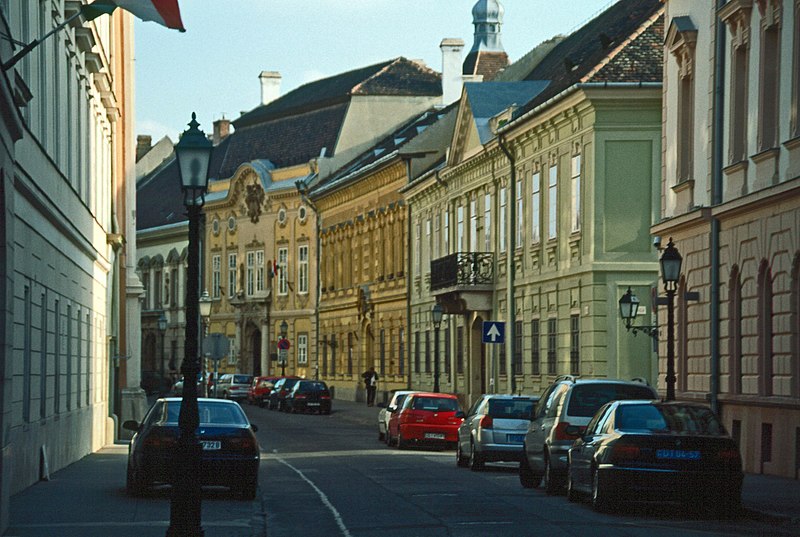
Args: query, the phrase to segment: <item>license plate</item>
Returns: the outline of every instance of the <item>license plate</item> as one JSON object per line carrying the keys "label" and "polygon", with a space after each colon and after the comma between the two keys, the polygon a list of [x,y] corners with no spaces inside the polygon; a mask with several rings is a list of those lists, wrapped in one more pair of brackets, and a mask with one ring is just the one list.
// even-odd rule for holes
{"label": "license plate", "polygon": [[446,437],[444,433],[425,433],[423,438],[429,439],[433,439],[442,440]]}
{"label": "license plate", "polygon": [[201,442],[202,444],[203,450],[220,450],[221,448],[221,442],[219,441],[203,441]]}
{"label": "license plate", "polygon": [[524,435],[520,434],[511,434],[507,435],[507,441],[511,443],[523,443],[524,441]]}
{"label": "license plate", "polygon": [[320,406],[320,403],[316,402],[310,402],[306,405],[311,406]]}
{"label": "license plate", "polygon": [[701,455],[700,451],[694,450],[661,449],[656,451],[656,456],[658,459],[681,460],[701,460]]}

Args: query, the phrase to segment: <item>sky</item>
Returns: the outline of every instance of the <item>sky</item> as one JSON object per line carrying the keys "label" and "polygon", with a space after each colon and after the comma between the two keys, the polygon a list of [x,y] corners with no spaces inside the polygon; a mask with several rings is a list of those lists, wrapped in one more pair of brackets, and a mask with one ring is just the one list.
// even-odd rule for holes
{"label": "sky", "polygon": [[[473,43],[472,9],[474,0],[178,0],[186,33],[171,30],[152,22],[135,21],[136,133],[153,136],[153,144],[167,134],[175,143],[195,111],[202,130],[212,132],[212,122],[223,117],[233,120],[260,104],[260,83],[258,77],[262,71],[278,71],[282,75],[281,95],[308,82],[399,57],[422,60],[433,69],[441,72],[441,53],[439,46],[443,38],[461,38],[465,41],[464,57]],[[502,34],[502,43],[512,62],[552,35],[570,33],[613,4],[616,0],[502,0],[505,12]]]}

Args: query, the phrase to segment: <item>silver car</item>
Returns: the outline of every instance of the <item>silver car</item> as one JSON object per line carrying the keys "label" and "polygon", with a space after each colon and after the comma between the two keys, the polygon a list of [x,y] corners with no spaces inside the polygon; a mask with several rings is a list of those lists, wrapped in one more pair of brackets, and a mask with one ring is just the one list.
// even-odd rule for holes
{"label": "silver car", "polygon": [[391,414],[399,408],[407,395],[418,392],[411,390],[398,390],[394,392],[392,397],[388,404],[380,403],[378,405],[381,409],[378,415],[378,427],[379,431],[378,438],[379,441],[386,441],[387,437],[388,425]]}
{"label": "silver car", "polygon": [[459,467],[469,466],[474,472],[483,468],[485,462],[493,461],[518,461],[522,458],[524,438],[528,428],[533,408],[539,397],[523,395],[483,394],[473,405],[467,413],[458,431],[458,439],[456,453],[456,462]]}

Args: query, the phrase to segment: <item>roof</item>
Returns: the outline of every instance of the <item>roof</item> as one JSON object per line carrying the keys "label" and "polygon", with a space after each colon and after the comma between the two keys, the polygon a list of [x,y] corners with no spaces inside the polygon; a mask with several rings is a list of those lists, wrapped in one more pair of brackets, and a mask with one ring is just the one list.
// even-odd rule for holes
{"label": "roof", "polygon": [[468,53],[463,63],[462,71],[464,75],[482,75],[484,81],[489,81],[494,79],[498,73],[505,69],[509,64],[509,59],[507,53],[503,51],[497,51],[473,50]]}
{"label": "roof", "polygon": [[480,138],[481,143],[484,144],[494,136],[489,125],[489,120],[497,114],[515,104],[521,106],[528,102],[546,89],[549,85],[549,81],[524,81],[520,82],[494,82],[468,83],[464,84],[466,96],[469,102],[472,113],[476,120],[476,125]]}

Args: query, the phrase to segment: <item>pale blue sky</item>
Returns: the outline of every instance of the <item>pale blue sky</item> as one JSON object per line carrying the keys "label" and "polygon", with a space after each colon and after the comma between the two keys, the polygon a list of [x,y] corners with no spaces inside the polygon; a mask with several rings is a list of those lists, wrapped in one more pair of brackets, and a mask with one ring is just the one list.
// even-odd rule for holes
{"label": "pale blue sky", "polygon": [[[154,142],[167,134],[175,141],[195,110],[202,129],[210,133],[214,120],[224,117],[234,120],[260,103],[260,87],[258,77],[261,71],[278,71],[282,74],[281,94],[285,93],[307,82],[401,56],[423,60],[433,69],[441,71],[440,41],[445,38],[462,38],[465,42],[465,55],[473,43],[472,11],[473,0],[179,0],[183,21],[188,32],[181,33],[150,22],[135,21],[137,134],[150,134]],[[502,0],[505,9],[502,42],[511,60],[515,61],[539,43],[559,33],[569,33],[615,2],[610,0]]]}

